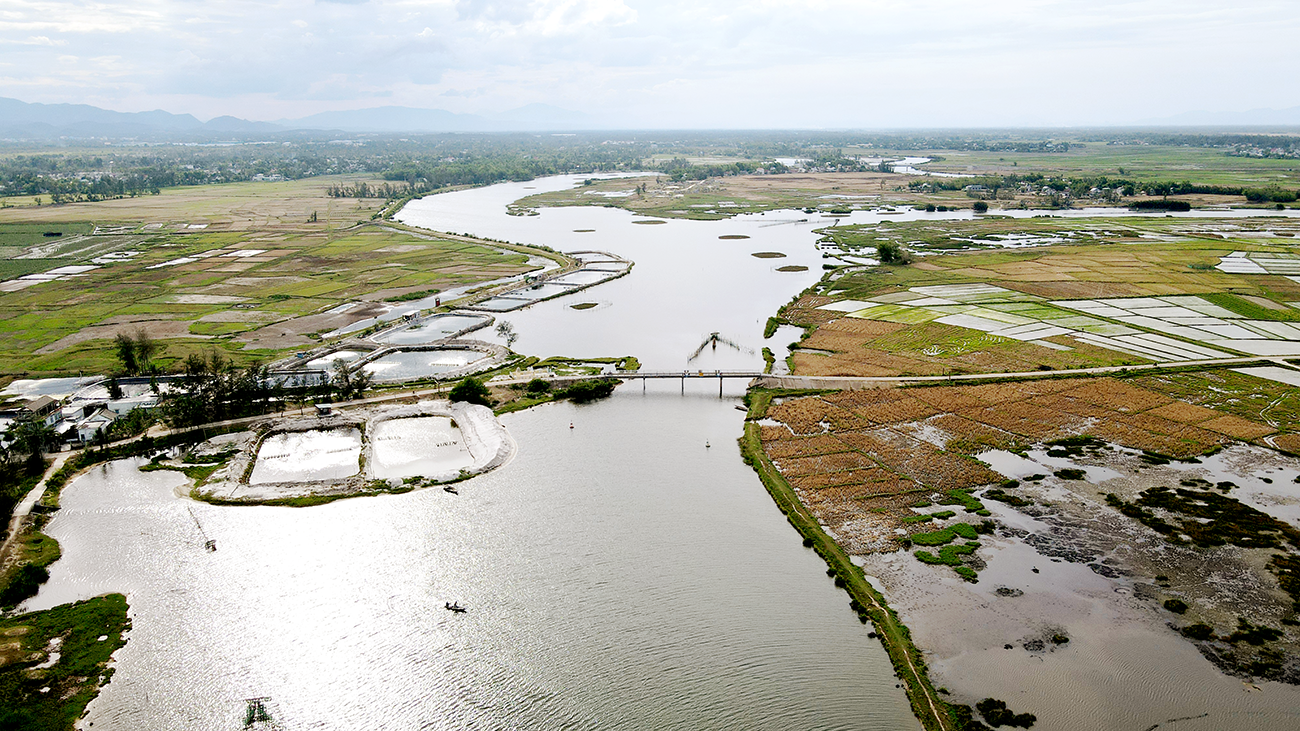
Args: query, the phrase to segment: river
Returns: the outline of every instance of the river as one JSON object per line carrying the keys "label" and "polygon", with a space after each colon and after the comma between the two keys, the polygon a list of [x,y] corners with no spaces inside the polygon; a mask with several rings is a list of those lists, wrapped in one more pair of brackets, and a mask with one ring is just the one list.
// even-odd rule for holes
{"label": "river", "polygon": [[[288,729],[898,729],[919,728],[880,644],[857,619],[817,556],[804,546],[738,454],[740,382],[718,399],[715,384],[707,381],[626,387],[595,405],[552,404],[502,418],[520,448],[509,465],[459,485],[459,496],[433,489],[306,508],[214,507],[175,496],[183,478],[167,472],[140,473],[129,461],[97,467],[64,489],[61,509],[46,528],[64,547],[48,582],[24,608],[39,609],[113,590],[129,594],[133,629],[116,658],[116,675],[90,707],[84,728],[214,731],[241,727],[246,698],[269,697],[273,715]],[[509,315],[521,334],[516,350],[543,355],[637,355],[652,368],[760,368],[761,324],[778,306],[821,276],[811,225],[789,222],[791,213],[729,221],[633,225],[629,214],[607,209],[561,209],[526,218],[506,217],[504,205],[530,188],[573,184],[555,179],[432,196],[410,210],[449,205],[460,218],[425,222],[437,228],[577,249],[607,249],[638,262],[630,277]],[[716,330],[740,344],[686,360],[704,336]],[[809,272],[776,273],[775,266],[801,261]],[[754,259],[761,249],[785,252],[786,259]],[[567,305],[590,299],[602,306],[578,312]],[[464,615],[443,610],[449,600],[469,607]],[[217,541],[216,553],[203,550],[204,537]],[[750,240],[717,239],[740,232]]]}
{"label": "river", "polygon": [[[48,529],[65,550],[49,581],[25,608],[38,609],[109,591],[129,593],[133,626],[113,679],[89,708],[85,728],[216,731],[241,727],[246,698],[265,697],[286,729],[918,729],[884,652],[782,516],[738,453],[740,382],[718,399],[714,382],[627,385],[595,405],[552,404],[501,418],[518,445],[517,457],[500,469],[460,484],[459,496],[436,490],[350,500],[307,509],[209,506],[175,496],[183,480],[173,473],[141,473],[126,461],[97,468],[70,484]],[[823,274],[814,229],[833,221],[815,214],[781,210],[718,221],[672,220],[654,225],[621,209],[543,208],[538,216],[508,216],[506,205],[526,195],[572,186],[582,178],[570,176],[435,195],[409,204],[399,216],[407,224],[571,251],[606,250],[636,262],[627,277],[499,317],[515,325],[519,353],[584,357],[635,355],[651,370],[759,369],[764,345],[783,358],[797,328],[762,339],[765,319]],[[1135,707],[1168,681],[1160,674],[1105,695],[1043,708],[1053,692],[1039,687],[1027,708],[1004,681],[1026,677],[1003,666],[988,679],[945,647],[932,664],[960,694],[994,692],[1065,727],[1092,728],[1086,709]],[[922,647],[942,648],[948,627],[927,619],[901,595]],[[845,222],[966,218],[970,212],[854,212]],[[1180,639],[1161,629],[1160,646],[1203,675],[1210,666]],[[714,331],[734,343],[689,356]],[[957,595],[932,587],[916,595],[942,604]],[[451,600],[469,607],[464,615],[443,610]],[[218,542],[217,553],[203,551],[205,536]],[[1240,693],[1229,680],[1213,693]],[[1113,210],[1066,215],[1133,215]],[[780,252],[783,258],[755,258],[755,252]],[[1063,676],[1078,684],[1082,665]]]}

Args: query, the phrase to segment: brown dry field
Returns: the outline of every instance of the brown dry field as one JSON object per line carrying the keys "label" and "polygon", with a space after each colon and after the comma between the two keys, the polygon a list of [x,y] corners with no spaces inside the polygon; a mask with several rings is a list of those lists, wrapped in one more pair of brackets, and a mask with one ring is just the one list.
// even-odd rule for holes
{"label": "brown dry field", "polygon": [[[913,505],[937,500],[950,490],[966,490],[999,483],[1003,478],[972,456],[990,449],[1019,449],[1084,433],[1122,446],[1180,458],[1190,458],[1233,440],[1256,441],[1276,432],[1271,426],[1184,402],[1155,391],[1111,378],[1045,380],[977,385],[865,389],[786,399],[769,407],[767,417],[780,423],[764,425],[760,431],[765,452],[808,506],[852,554],[896,549],[898,527],[917,533],[931,529],[924,523],[903,523]],[[1274,438],[1287,444],[1300,447],[1293,434]]]}

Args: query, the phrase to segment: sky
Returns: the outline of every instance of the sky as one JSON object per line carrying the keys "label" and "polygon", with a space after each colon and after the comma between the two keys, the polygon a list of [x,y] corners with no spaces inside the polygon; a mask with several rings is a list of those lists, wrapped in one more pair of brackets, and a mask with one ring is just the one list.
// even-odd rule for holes
{"label": "sky", "polygon": [[325,111],[396,105],[490,115],[538,102],[582,113],[588,123],[617,127],[742,128],[851,128],[1129,124],[1197,110],[1236,111],[1300,107],[1300,3],[1293,0],[871,0],[682,0],[4,0],[0,5],[0,95],[32,102],[84,103],[120,111],[166,110],[206,119],[223,114],[267,122]]}

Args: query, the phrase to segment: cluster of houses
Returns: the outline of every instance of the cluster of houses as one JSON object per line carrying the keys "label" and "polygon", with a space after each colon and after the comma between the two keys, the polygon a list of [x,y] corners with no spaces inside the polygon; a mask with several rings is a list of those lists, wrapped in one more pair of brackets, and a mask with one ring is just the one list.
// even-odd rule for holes
{"label": "cluster of houses", "polygon": [[152,409],[158,407],[159,395],[149,390],[143,393],[126,395],[121,398],[79,398],[75,395],[61,399],[47,395],[38,396],[13,407],[0,411],[0,430],[7,430],[12,424],[34,420],[42,422],[53,430],[64,445],[83,445],[91,443],[115,421],[135,409]]}

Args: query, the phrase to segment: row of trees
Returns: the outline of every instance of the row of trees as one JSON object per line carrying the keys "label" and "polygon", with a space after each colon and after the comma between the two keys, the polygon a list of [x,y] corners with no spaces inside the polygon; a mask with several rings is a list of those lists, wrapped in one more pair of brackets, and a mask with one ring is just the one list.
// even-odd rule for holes
{"label": "row of trees", "polygon": [[1049,178],[1039,173],[992,175],[953,178],[932,178],[916,179],[909,182],[909,188],[915,192],[923,189],[940,190],[961,190],[971,185],[982,185],[994,198],[999,190],[1018,188],[1027,183],[1048,195],[1052,191],[1061,194],[1068,193],[1075,197],[1084,197],[1093,189],[1109,189],[1128,197],[1142,191],[1153,196],[1163,196],[1197,194],[1243,196],[1253,202],[1291,202],[1297,200],[1300,192],[1274,187],[1255,189],[1245,187],[1202,184],[1185,181],[1138,181],[1124,177],[1096,176],[1077,176],[1065,178]]}
{"label": "row of trees", "polygon": [[424,183],[408,183],[397,185],[386,182],[376,185],[371,185],[363,181],[352,185],[332,185],[327,188],[326,193],[329,197],[340,198],[359,198],[366,199],[373,198],[389,200],[420,194],[428,191],[428,185]]}
{"label": "row of trees", "polygon": [[339,399],[346,400],[361,398],[372,385],[372,376],[370,372],[341,360],[334,361],[334,372],[319,380],[296,382],[283,374],[272,374],[267,366],[253,365],[241,369],[214,349],[207,356],[192,354],[184,361],[183,378],[164,393],[161,406],[164,418],[174,426],[191,426],[263,414],[283,409],[289,400]]}

